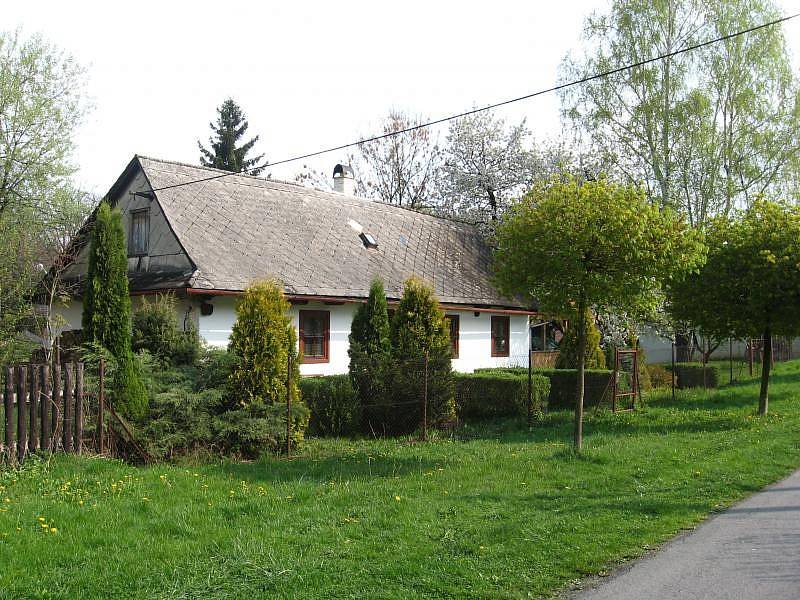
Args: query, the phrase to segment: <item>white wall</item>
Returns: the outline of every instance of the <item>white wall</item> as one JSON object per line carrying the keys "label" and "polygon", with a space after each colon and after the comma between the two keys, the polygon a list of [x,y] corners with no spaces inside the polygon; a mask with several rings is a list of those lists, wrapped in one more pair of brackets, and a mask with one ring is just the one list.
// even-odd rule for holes
{"label": "white wall", "polygon": [[[510,315],[510,357],[492,357],[490,333],[491,313],[479,312],[447,310],[446,314],[458,315],[460,332],[459,347],[459,358],[453,360],[454,371],[471,372],[477,368],[519,365],[526,366],[530,332],[527,315]],[[330,313],[329,363],[300,364],[300,370],[303,375],[326,375],[347,373],[349,361],[348,352],[348,340],[353,315],[358,305],[353,303],[338,305],[329,305],[319,302],[291,306],[290,313],[295,330],[299,330],[299,310],[324,310]],[[235,320],[235,305],[237,298],[233,296],[217,296],[207,301],[215,308],[210,316],[200,316],[199,301],[179,298],[176,316],[180,326],[187,320],[191,320],[198,330],[199,334],[209,346],[226,348]],[[77,300],[59,310],[67,324],[64,330],[81,328],[81,303]],[[133,303],[135,308],[140,299],[134,296]]]}
{"label": "white wall", "polygon": [[[529,346],[528,316],[524,315],[510,315],[511,350],[508,358],[491,356],[490,326],[491,314],[482,312],[475,317],[472,311],[455,311],[449,310],[445,313],[459,315],[460,334],[459,349],[459,358],[453,360],[453,369],[463,372],[470,372],[477,368],[504,366],[515,364],[527,365],[527,350]],[[316,301],[303,305],[292,305],[290,312],[295,328],[299,329],[299,310],[325,310],[330,312],[329,363],[301,364],[300,369],[302,375],[325,375],[346,373],[348,369],[348,340],[353,315],[358,305],[351,303],[340,305],[327,305]],[[211,345],[226,347],[235,319],[235,297],[219,296],[210,301],[215,307],[212,316],[199,317],[199,334]]]}

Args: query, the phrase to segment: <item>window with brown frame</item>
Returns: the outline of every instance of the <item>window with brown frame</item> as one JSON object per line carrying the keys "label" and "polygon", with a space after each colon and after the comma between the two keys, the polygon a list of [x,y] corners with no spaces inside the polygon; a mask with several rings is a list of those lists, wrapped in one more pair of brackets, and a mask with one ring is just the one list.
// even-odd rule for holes
{"label": "window with brown frame", "polygon": [[147,256],[149,249],[149,209],[145,209],[137,210],[130,213],[130,223],[128,251],[128,256]]}
{"label": "window with brown frame", "polygon": [[510,317],[506,315],[493,315],[491,318],[491,357],[508,357],[510,349]]}
{"label": "window with brown frame", "polygon": [[459,356],[459,342],[460,324],[458,315],[445,315],[445,317],[448,322],[451,347],[451,352],[452,358],[457,359]]}
{"label": "window with brown frame", "polygon": [[330,311],[299,310],[299,332],[300,354],[304,363],[329,363]]}

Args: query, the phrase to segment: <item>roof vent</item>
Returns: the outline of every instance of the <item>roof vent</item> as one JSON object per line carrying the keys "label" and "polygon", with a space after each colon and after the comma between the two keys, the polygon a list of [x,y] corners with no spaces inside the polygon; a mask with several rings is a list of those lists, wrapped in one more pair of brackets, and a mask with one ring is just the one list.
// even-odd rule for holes
{"label": "roof vent", "polygon": [[371,233],[362,232],[359,236],[363,243],[365,247],[369,249],[373,249],[378,247],[378,242]]}
{"label": "roof vent", "polygon": [[343,194],[351,196],[355,194],[355,182],[353,168],[349,165],[344,165],[340,163],[335,166],[333,172],[334,191]]}

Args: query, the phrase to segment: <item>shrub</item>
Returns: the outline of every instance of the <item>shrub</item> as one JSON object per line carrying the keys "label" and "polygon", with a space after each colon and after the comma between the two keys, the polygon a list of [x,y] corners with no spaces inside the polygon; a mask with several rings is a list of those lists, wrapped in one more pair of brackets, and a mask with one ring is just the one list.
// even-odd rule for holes
{"label": "shrub", "polygon": [[647,365],[646,367],[651,384],[652,389],[670,388],[672,384],[672,372],[668,369],[660,365]]}
{"label": "shrub", "polygon": [[[523,375],[507,372],[478,372],[471,374],[455,373],[454,377],[458,415],[460,420],[473,420],[520,416],[527,417],[528,405],[527,397],[528,383],[527,372]],[[534,416],[541,416],[546,409],[550,386],[549,378],[534,374],[531,379],[532,387],[532,406]]]}
{"label": "shrub", "polygon": [[213,388],[228,390],[228,395],[230,395],[230,386],[231,376],[238,364],[239,360],[237,355],[224,349],[216,348],[209,348],[204,350],[198,360],[196,368],[195,382],[194,386],[196,390],[203,390]]}
{"label": "shrub", "polygon": [[[353,318],[349,340],[349,374],[353,387],[358,395],[362,408],[363,428],[366,432],[374,428],[383,429],[382,424],[389,422],[391,412],[386,405],[390,396],[387,381],[391,359],[390,330],[386,298],[382,281],[376,278],[371,284],[369,297],[366,303],[359,306]],[[314,420],[312,407],[312,424]]]}
{"label": "shrub", "polygon": [[[416,409],[424,395],[423,387],[427,384],[428,422],[436,427],[455,419],[455,408],[449,330],[444,314],[431,288],[420,279],[412,277],[405,282],[403,294],[391,324],[391,338],[393,369],[391,377],[393,410],[392,419],[386,429],[396,433],[403,433],[413,430],[420,422],[420,411]],[[424,373],[426,352],[427,356],[427,382]]]}
{"label": "shrub", "polygon": [[[600,347],[600,334],[590,310],[586,310],[586,336],[585,369],[606,369],[605,355]],[[556,369],[577,369],[578,358],[577,341],[577,321],[567,328],[559,345],[559,354],[556,364]]]}
{"label": "shrub", "polygon": [[[286,449],[286,406],[281,404],[261,405],[244,408],[224,411],[213,419],[212,424],[215,439],[224,450],[250,458],[257,458],[265,449],[277,453]],[[296,448],[303,444],[304,434],[309,422],[309,411],[301,402],[293,402],[291,406],[292,438],[292,447]]]}
{"label": "shrub", "polygon": [[[548,399],[548,410],[572,409],[575,407],[575,402],[577,383],[577,369],[554,369],[552,370],[536,370],[537,374],[547,377],[550,381],[550,391]],[[596,405],[604,399],[610,399],[612,372],[605,370],[590,370],[586,369],[584,382],[585,388],[584,406],[588,407]]]}
{"label": "shrub", "polygon": [[303,399],[310,412],[309,431],[316,435],[327,436],[336,436],[351,435],[357,433],[360,427],[361,415],[361,405],[359,396],[351,384],[350,377],[346,375],[334,375],[323,377],[308,377],[300,380],[300,387]]}
{"label": "shrub", "polygon": [[674,369],[676,380],[676,386],[680,389],[704,387],[711,388],[717,388],[721,379],[720,374],[720,366],[709,363],[704,366],[700,363],[676,363]]}
{"label": "shrub", "polygon": [[173,294],[156,295],[153,301],[144,296],[140,306],[133,314],[132,344],[134,351],[146,350],[168,363],[173,365],[194,364],[199,357],[201,347],[197,331],[193,327],[188,331],[183,331],[179,329],[176,317],[176,300]]}
{"label": "shrub", "polygon": [[237,356],[238,360],[230,376],[233,393],[238,404],[243,407],[269,405],[285,401],[288,359],[291,355],[293,368],[294,397],[299,398],[297,387],[299,372],[296,348],[296,334],[288,315],[289,306],[278,283],[274,281],[264,281],[253,284],[246,290],[236,306],[236,320],[229,340],[229,351]]}

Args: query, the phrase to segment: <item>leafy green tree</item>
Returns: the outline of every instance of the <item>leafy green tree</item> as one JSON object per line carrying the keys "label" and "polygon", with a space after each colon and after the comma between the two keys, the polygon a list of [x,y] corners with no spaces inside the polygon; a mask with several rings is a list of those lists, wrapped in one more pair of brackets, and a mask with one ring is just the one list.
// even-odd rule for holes
{"label": "leafy green tree", "polygon": [[[69,178],[75,170],[72,160],[74,132],[86,111],[83,92],[84,72],[71,58],[39,36],[25,38],[18,32],[0,32],[0,240],[0,335],[0,359],[4,364],[29,358],[32,343],[20,334],[30,327],[34,314],[31,301],[35,296],[43,305],[63,291],[58,277],[48,279],[46,291],[40,288],[43,272],[56,262],[62,248],[61,231],[70,237],[76,228],[70,210],[73,205]],[[42,337],[49,342],[48,323],[40,323]],[[36,315],[37,321],[47,321]]]}
{"label": "leafy green tree", "polygon": [[[600,346],[600,332],[595,323],[591,311],[587,310],[584,318],[586,343],[585,348],[584,364],[586,369],[606,369],[606,364],[605,356]],[[578,331],[576,327],[568,327],[559,345],[559,354],[555,368],[568,369],[575,369],[578,365]]]}
{"label": "leafy green tree", "polygon": [[235,101],[229,98],[217,110],[218,116],[216,125],[212,123],[208,124],[215,135],[209,139],[210,149],[206,149],[198,140],[198,146],[201,152],[201,165],[233,172],[245,172],[252,175],[259,175],[268,164],[263,162],[264,154],[259,155],[252,158],[247,158],[248,153],[252,150],[259,139],[259,135],[237,146],[240,140],[250,126],[241,109]]}
{"label": "leafy green tree", "polygon": [[82,324],[85,342],[89,345],[98,345],[109,351],[116,361],[116,372],[113,379],[114,404],[117,411],[131,419],[139,419],[146,414],[148,401],[145,389],[132,354],[131,337],[131,302],[129,293],[127,255],[124,232],[119,211],[112,210],[107,202],[103,201],[97,209],[90,240],[87,282],[84,294]]}
{"label": "leafy green tree", "polygon": [[555,179],[538,185],[520,202],[511,208],[496,235],[496,284],[507,294],[517,294],[538,302],[544,312],[572,318],[577,334],[578,377],[576,400],[574,441],[576,449],[581,449],[586,345],[586,314],[589,307],[635,314],[653,311],[660,301],[663,282],[695,266],[700,258],[702,246],[685,224],[670,211],[662,211],[646,201],[644,192],[632,187],[614,184],[603,178],[579,184],[576,180]]}
{"label": "leafy green tree", "polygon": [[[683,213],[692,226],[700,226],[718,214],[728,214],[735,204],[746,204],[765,189],[786,187],[787,165],[793,165],[800,151],[797,141],[798,129],[797,87],[781,27],[769,27],[691,52],[675,55],[566,90],[562,98],[563,114],[605,155],[614,159],[618,169],[631,183],[644,182],[650,197]],[[774,19],[780,11],[771,0],[711,0],[702,3],[695,0],[615,0],[606,13],[593,13],[586,22],[587,55],[566,60],[563,68],[564,78],[576,78],[674,52],[695,43],[717,38]]]}
{"label": "leafy green tree", "polygon": [[236,320],[230,337],[228,349],[238,357],[238,363],[230,376],[233,389],[236,390],[236,403],[243,407],[275,404],[285,402],[289,359],[292,363],[292,398],[298,398],[299,366],[296,347],[296,334],[288,314],[289,306],[279,283],[273,280],[255,282],[246,290],[236,305]]}
{"label": "leafy green tree", "polygon": [[353,318],[349,340],[349,372],[353,387],[359,396],[362,410],[363,427],[365,431],[381,430],[388,421],[389,413],[385,406],[390,402],[390,391],[387,380],[391,358],[390,345],[390,328],[387,303],[383,283],[380,279],[374,279],[371,285],[367,302],[358,306]]}
{"label": "leafy green tree", "polygon": [[762,337],[764,341],[763,362],[759,400],[759,414],[767,414],[769,378],[772,361],[772,336],[796,336],[800,331],[800,215],[798,207],[780,203],[758,200],[747,210],[735,214],[732,220],[716,219],[708,227],[706,238],[709,249],[707,261],[699,271],[672,285],[669,291],[670,309],[675,316],[692,324],[705,333],[721,337],[748,338]]}
{"label": "leafy green tree", "polygon": [[427,356],[427,412],[428,422],[434,425],[440,425],[455,419],[454,388],[452,378],[451,351],[448,324],[431,287],[417,277],[411,277],[405,283],[402,296],[391,324],[391,346],[393,369],[392,381],[394,409],[393,426],[397,432],[410,431],[422,421],[421,407],[425,392],[425,365]]}

